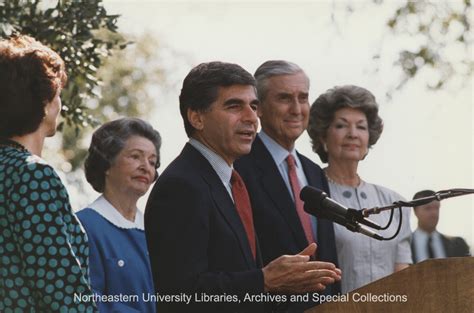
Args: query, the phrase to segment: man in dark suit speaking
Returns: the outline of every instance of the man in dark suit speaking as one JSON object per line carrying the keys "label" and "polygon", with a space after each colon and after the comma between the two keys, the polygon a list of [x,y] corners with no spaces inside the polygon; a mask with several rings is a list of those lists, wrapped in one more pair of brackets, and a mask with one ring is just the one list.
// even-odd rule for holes
{"label": "man in dark suit speaking", "polygon": [[[255,226],[262,250],[262,255],[264,264],[283,254],[294,254],[313,242],[318,244],[316,259],[337,264],[337,256],[332,222],[325,220],[317,220],[303,211],[303,202],[298,198],[302,187],[309,185],[328,192],[328,186],[324,173],[318,165],[296,151],[295,142],[307,128],[309,113],[309,78],[299,66],[291,62],[278,60],[264,62],[255,72],[259,100],[258,115],[263,128],[254,142],[250,153],[236,161],[235,167],[242,177],[249,191],[255,218]],[[332,296],[340,292],[340,284],[332,284],[324,292]],[[292,311],[299,312],[306,306],[294,306]]]}
{"label": "man in dark suit speaking", "polygon": [[308,245],[300,254],[280,256],[262,268],[259,243],[254,231],[252,209],[246,188],[237,172],[232,169],[234,160],[250,151],[258,124],[256,110],[259,103],[255,90],[255,82],[252,76],[238,65],[218,62],[202,63],[191,70],[184,81],[180,96],[180,110],[189,140],[180,154],[162,174],[153,188],[146,207],[145,218],[145,228],[155,287],[160,297],[157,303],[157,312],[262,312],[263,293],[300,293],[321,290],[340,278],[340,272],[333,263],[309,261],[316,248],[314,244]]}

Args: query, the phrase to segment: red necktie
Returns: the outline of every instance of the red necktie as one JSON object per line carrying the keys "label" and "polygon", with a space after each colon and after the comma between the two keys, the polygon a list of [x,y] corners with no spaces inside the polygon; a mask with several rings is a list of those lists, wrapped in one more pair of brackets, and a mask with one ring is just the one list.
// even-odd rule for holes
{"label": "red necktie", "polygon": [[302,225],[308,243],[313,243],[314,241],[311,222],[310,217],[304,210],[304,205],[302,201],[299,196],[301,188],[299,182],[296,171],[296,163],[294,157],[290,154],[286,159],[288,166],[288,174],[294,198],[296,209]]}
{"label": "red necktie", "polygon": [[239,174],[234,170],[232,170],[231,182],[232,188],[232,193],[234,200],[235,206],[243,224],[245,229],[250,246],[254,259],[256,259],[256,249],[255,234],[253,220],[252,209],[249,196],[247,190],[243,181]]}

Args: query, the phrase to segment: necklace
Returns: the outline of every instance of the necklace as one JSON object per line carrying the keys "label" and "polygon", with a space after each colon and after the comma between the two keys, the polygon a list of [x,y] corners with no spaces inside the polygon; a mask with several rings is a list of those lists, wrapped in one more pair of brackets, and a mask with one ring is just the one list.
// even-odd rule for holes
{"label": "necklace", "polygon": [[0,141],[0,146],[5,147],[10,147],[19,150],[23,152],[28,152],[28,151],[24,146],[17,142],[10,139],[5,138],[1,138]]}
{"label": "necklace", "polygon": [[[330,176],[328,173],[327,168],[325,168],[324,171],[326,177],[328,181],[334,184],[341,185],[348,185],[338,182],[332,178]],[[361,180],[360,176],[356,173],[356,176],[358,181],[356,186],[355,187],[359,186],[361,182]]]}

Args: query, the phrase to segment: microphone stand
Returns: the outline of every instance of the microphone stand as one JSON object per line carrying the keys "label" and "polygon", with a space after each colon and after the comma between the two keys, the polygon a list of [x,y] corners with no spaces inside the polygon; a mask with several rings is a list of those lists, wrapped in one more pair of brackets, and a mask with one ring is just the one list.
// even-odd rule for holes
{"label": "microphone stand", "polygon": [[445,199],[474,193],[474,189],[457,188],[455,189],[451,189],[438,191],[434,195],[417,199],[410,201],[397,201],[390,205],[382,207],[376,207],[369,209],[364,209],[359,211],[351,209],[348,210],[348,214],[352,220],[365,224],[367,220],[365,218],[373,214],[378,214],[384,211],[391,210],[390,219],[385,227],[373,227],[376,225],[368,225],[373,228],[381,230],[386,229],[391,225],[394,213],[394,209],[398,208],[400,217],[399,224],[397,230],[393,236],[388,238],[381,237],[376,239],[383,240],[389,240],[393,239],[397,236],[401,229],[402,221],[402,207],[413,207],[426,204],[436,200],[439,201]]}
{"label": "microphone stand", "polygon": [[383,211],[392,210],[396,208],[407,207],[413,207],[426,204],[436,200],[439,201],[449,198],[454,197],[466,195],[474,193],[474,189],[457,188],[455,189],[451,189],[439,191],[434,194],[434,195],[409,201],[397,201],[390,205],[382,207],[376,207],[369,209],[360,210],[362,217],[367,217],[373,214],[378,214]]}
{"label": "microphone stand", "polygon": [[[402,207],[413,207],[429,203],[435,200],[441,201],[440,200],[474,193],[474,189],[468,189],[456,188],[458,189],[453,189],[438,191],[434,195],[410,201],[397,201],[390,205],[382,207],[376,207],[369,209],[356,210],[354,209],[348,208],[346,212],[328,215],[322,211],[314,212],[305,205],[305,211],[319,218],[325,218],[344,226],[351,231],[361,233],[378,240],[382,240],[386,241],[394,239],[400,232],[402,224]],[[359,224],[363,224],[377,230],[384,230],[389,228],[393,220],[394,212],[397,207],[398,209],[400,218],[397,229],[394,235],[390,237],[383,237]],[[370,215],[380,213],[391,209],[391,214],[386,226],[383,227],[372,221],[366,218]],[[324,192],[318,191],[319,193],[318,197],[320,197],[319,201],[320,201],[328,196]],[[304,187],[308,189],[313,187]],[[300,196],[302,200],[305,198]]]}

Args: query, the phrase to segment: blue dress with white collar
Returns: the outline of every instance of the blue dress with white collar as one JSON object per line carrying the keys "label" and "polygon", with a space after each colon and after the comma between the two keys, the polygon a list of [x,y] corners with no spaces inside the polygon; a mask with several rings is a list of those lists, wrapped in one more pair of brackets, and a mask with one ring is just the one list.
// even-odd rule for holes
{"label": "blue dress with white collar", "polygon": [[116,297],[101,297],[97,302],[100,312],[155,312],[156,303],[147,301],[154,292],[152,277],[143,224],[143,215],[137,211],[136,224],[128,221],[102,196],[88,207],[76,213],[89,236],[90,254],[90,278],[93,291],[96,295]]}

